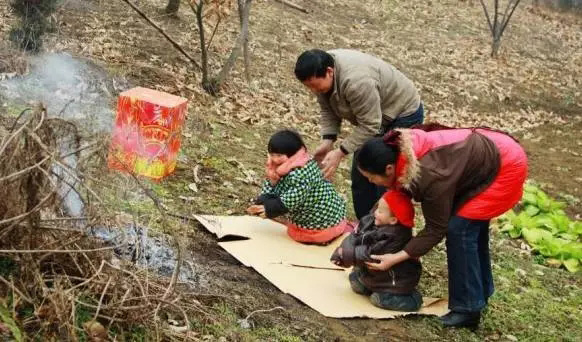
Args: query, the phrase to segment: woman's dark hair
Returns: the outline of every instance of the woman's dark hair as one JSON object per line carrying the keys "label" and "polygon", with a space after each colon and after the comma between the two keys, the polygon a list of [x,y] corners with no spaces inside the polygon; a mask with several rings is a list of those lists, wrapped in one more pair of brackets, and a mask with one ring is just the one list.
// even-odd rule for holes
{"label": "woman's dark hair", "polygon": [[367,141],[356,154],[357,164],[360,169],[373,174],[384,175],[385,173],[386,166],[390,164],[395,164],[399,153],[398,148],[394,145],[386,143],[383,137],[376,137]]}
{"label": "woman's dark hair", "polygon": [[300,135],[296,132],[288,129],[284,129],[279,131],[272,135],[268,143],[268,152],[271,153],[285,154],[288,158],[292,156],[302,148],[306,146],[305,145]]}
{"label": "woman's dark hair", "polygon": [[299,81],[304,82],[312,77],[316,77],[320,78],[325,76],[328,67],[334,67],[334,61],[332,56],[328,53],[322,50],[316,49],[311,49],[303,52],[296,61],[295,72],[296,77]]}

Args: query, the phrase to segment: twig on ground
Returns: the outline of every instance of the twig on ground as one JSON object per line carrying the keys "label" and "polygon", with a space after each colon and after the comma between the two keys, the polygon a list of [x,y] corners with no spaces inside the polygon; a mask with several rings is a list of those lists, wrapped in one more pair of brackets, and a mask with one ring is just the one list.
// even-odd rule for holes
{"label": "twig on ground", "polygon": [[193,221],[197,221],[196,218],[190,216],[179,214],[168,212],[168,215],[173,217],[180,218],[186,220]]}
{"label": "twig on ground", "polygon": [[309,12],[308,10],[294,3],[290,2],[286,0],[274,0],[284,5],[302,12],[308,14]]}
{"label": "twig on ground", "polygon": [[103,259],[101,263],[101,264],[97,271],[88,279],[64,291],[66,292],[70,292],[75,289],[83,286],[89,283],[99,276],[101,273],[106,263]]}
{"label": "twig on ground", "polygon": [[110,276],[101,294],[101,296],[99,300],[99,303],[96,310],[93,320],[96,320],[100,312],[104,297],[111,282],[112,278]]}
{"label": "twig on ground", "polygon": [[76,100],[74,99],[72,99],[66,103],[61,110],[58,115],[58,116],[62,116],[70,104]]}
{"label": "twig on ground", "polygon": [[121,0],[126,3],[145,20],[153,27],[165,37],[171,44],[189,60],[199,69],[201,69],[201,65],[176,42],[160,27],[151,20],[151,19],[129,0]]}
{"label": "twig on ground", "polygon": [[9,287],[24,300],[30,304],[34,304],[34,302],[29,297],[25,295],[11,282],[10,282],[4,278],[5,277],[0,276],[0,281],[1,281],[6,285]]}
{"label": "twig on ground", "polygon": [[[94,273],[95,271],[96,273],[97,269],[94,264],[91,260],[87,255],[87,254],[83,252],[81,255],[82,255],[91,267]],[[75,242],[75,247],[79,250],[81,250],[81,247],[76,243]]]}
{"label": "twig on ground", "polygon": [[46,202],[55,194],[51,192],[46,196],[33,208],[29,211],[25,213],[2,220],[0,220],[0,225],[1,225],[12,222],[18,220],[22,221],[22,220],[36,212],[41,209]]}
{"label": "twig on ground", "polygon": [[[142,296],[147,298],[147,293],[144,289],[144,288],[139,279],[135,274],[127,270],[117,267],[113,265],[108,262],[104,261],[104,263],[110,267],[111,267],[126,274],[127,274],[134,279],[139,287],[142,294]],[[149,299],[148,302],[149,304]]]}
{"label": "twig on ground", "polygon": [[50,156],[45,156],[42,160],[35,164],[26,168],[13,173],[4,177],[0,178],[0,182],[6,181],[24,174],[40,166],[48,160],[50,159]]}
{"label": "twig on ground", "polygon": [[[131,291],[133,289],[129,288],[128,287],[124,294],[121,301],[119,302],[119,306],[121,306],[125,301],[127,297]],[[112,323],[113,325],[113,319],[109,324],[107,328],[107,330],[110,330]],[[112,318],[115,319],[119,311],[117,311],[113,314]]]}
{"label": "twig on ground", "polygon": [[33,250],[24,250],[12,249],[8,250],[4,249],[5,250],[0,250],[0,254],[20,254],[43,253],[83,253],[96,252],[115,249],[123,246],[126,244],[121,244],[119,245],[111,246],[92,249],[76,250],[67,250],[49,249],[41,250],[43,249]]}
{"label": "twig on ground", "polygon": [[67,217],[49,218],[39,220],[42,222],[63,221],[67,221],[86,220],[90,218],[85,216],[84,216],[82,217]]}
{"label": "twig on ground", "polygon": [[244,319],[248,321],[252,316],[253,315],[257,313],[262,313],[271,312],[277,310],[281,310],[285,311],[285,308],[281,307],[282,306],[278,306],[271,309],[268,309],[256,310],[250,313],[250,314]]}

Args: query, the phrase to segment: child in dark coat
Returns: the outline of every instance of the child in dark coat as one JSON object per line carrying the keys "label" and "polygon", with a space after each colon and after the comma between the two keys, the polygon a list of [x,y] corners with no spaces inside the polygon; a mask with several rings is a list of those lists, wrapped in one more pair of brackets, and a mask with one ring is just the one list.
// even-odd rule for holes
{"label": "child in dark coat", "polygon": [[412,228],[414,224],[414,208],[409,197],[401,192],[394,190],[388,190],[379,201],[374,212],[363,217],[360,221],[357,231],[345,238],[340,247],[336,249],[331,258],[332,262],[338,266],[345,267],[355,266],[349,277],[350,283],[354,292],[368,296],[374,305],[385,309],[401,311],[416,311],[422,306],[422,297],[416,288],[421,276],[421,265],[418,260],[410,259],[400,263],[385,271],[376,271],[367,268],[366,262],[375,262],[370,256],[397,252],[403,249],[412,237]]}
{"label": "child in dark coat", "polygon": [[[268,144],[268,157],[266,165],[266,178],[260,194],[253,205],[247,209],[247,213],[276,220],[286,225],[288,235],[297,242],[317,244],[326,244],[346,232],[351,231],[351,226],[346,220],[346,209],[345,202],[330,182],[324,178],[322,173],[315,160],[309,155],[299,134],[290,130],[281,130],[271,137]],[[290,217],[288,221],[280,218],[286,214]]]}

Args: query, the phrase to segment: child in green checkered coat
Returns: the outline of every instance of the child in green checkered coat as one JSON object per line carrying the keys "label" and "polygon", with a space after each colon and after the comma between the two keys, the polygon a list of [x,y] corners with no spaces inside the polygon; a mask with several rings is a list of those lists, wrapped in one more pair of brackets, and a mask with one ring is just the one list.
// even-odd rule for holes
{"label": "child in green checkered coat", "polygon": [[[246,210],[249,214],[262,216],[286,224],[288,234],[292,239],[303,243],[326,244],[347,231],[351,231],[351,226],[346,220],[346,207],[345,202],[329,181],[325,179],[318,165],[308,153],[302,139],[298,133],[290,130],[283,130],[274,134],[270,139],[268,145],[268,159],[266,165],[266,179],[262,187],[261,193],[252,205]],[[290,220],[284,220],[280,217],[287,213]]]}

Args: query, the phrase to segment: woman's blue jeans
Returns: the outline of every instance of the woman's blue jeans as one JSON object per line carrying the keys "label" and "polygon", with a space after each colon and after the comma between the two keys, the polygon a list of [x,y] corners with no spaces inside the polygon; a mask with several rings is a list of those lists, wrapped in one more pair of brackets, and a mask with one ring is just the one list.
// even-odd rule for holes
{"label": "woman's blue jeans", "polygon": [[449,286],[449,309],[458,312],[475,312],[480,311],[487,305],[488,299],[493,293],[494,289],[489,249],[489,220],[476,220],[468,219],[453,215],[449,222],[446,240]]}

